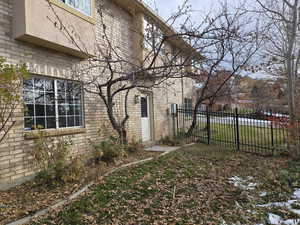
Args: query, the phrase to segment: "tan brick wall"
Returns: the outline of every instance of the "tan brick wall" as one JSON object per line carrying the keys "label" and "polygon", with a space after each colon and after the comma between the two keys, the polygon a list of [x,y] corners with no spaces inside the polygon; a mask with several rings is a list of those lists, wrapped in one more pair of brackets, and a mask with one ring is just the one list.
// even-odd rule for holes
{"label": "tan brick wall", "polygon": [[[60,78],[72,78],[72,69],[83,62],[78,58],[41,47],[23,42],[17,41],[12,38],[13,0],[0,0],[0,56],[5,57],[9,63],[26,63],[32,74]],[[23,111],[21,106],[15,114],[15,118],[18,122],[9,133],[3,143],[0,144],[0,189],[22,181],[27,177],[31,177],[35,172],[31,166],[32,158],[27,152],[34,147],[34,141],[25,139],[24,136]],[[85,124],[86,132],[78,134],[70,135],[74,145],[72,152],[75,154],[82,154],[88,151],[88,139],[96,140],[100,139],[97,133],[104,121],[107,121],[106,109],[98,96],[87,93],[85,93],[84,101],[85,117]],[[172,102],[181,104],[182,98],[180,91],[181,89],[181,80],[176,80],[173,86],[165,84],[160,88],[152,90],[154,115],[154,141],[159,140],[162,136],[169,135],[171,121],[167,114],[167,110]],[[112,25],[107,29],[111,29],[112,38],[113,42],[118,44],[122,50],[123,54],[129,57],[138,55],[133,52],[134,41],[132,35],[132,27],[135,23],[133,17],[123,10],[113,4],[107,4],[109,15],[106,22]],[[141,94],[138,90],[133,90],[129,97],[129,105],[130,119],[128,123],[129,135],[129,139],[141,140],[141,135],[140,104],[134,104],[134,97]],[[101,43],[102,32],[102,26],[98,25],[96,31],[96,40]],[[184,84],[184,92],[188,93],[190,89],[189,84]],[[120,108],[122,112],[122,106]]]}

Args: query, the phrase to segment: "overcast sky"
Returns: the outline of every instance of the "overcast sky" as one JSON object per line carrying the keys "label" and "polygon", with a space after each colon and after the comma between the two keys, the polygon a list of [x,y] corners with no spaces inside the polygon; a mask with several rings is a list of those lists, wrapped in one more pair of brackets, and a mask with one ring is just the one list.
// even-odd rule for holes
{"label": "overcast sky", "polygon": [[[153,9],[157,8],[158,12],[159,15],[165,19],[168,19],[172,13],[176,12],[178,8],[184,1],[185,0],[142,0]],[[210,11],[217,8],[217,7],[219,0],[189,0],[189,4],[192,6],[193,14],[193,19],[195,20],[200,19],[202,18],[200,17],[205,15]],[[228,4],[232,5],[236,3],[240,2],[240,0],[227,0]]]}
{"label": "overcast sky", "polygon": [[[144,0],[147,4],[153,8],[155,8],[155,6],[154,2],[156,2],[156,6],[158,9],[158,14],[164,18],[168,18],[171,14],[172,13],[177,11],[178,6],[182,4],[183,0]],[[189,0],[189,4],[192,5],[192,9],[196,11],[201,11],[199,12],[205,13],[205,11],[207,11],[213,6],[216,1],[217,0]]]}
{"label": "overcast sky", "polygon": [[[182,4],[184,0],[143,0],[145,3],[155,10],[157,8],[158,12],[157,13],[162,17],[165,19],[168,19],[172,13],[176,12],[178,8],[178,6]],[[192,18],[194,21],[199,20],[209,12],[213,12],[217,7],[218,4],[220,0],[189,0],[189,4],[191,5],[193,11]],[[241,1],[242,0],[227,0],[229,7],[233,6],[233,7],[238,5]],[[268,75],[262,75],[262,73],[258,73],[254,74],[247,74],[254,78],[263,78],[267,76]],[[253,6],[255,2],[254,0],[249,0],[246,2],[251,3],[250,6]]]}

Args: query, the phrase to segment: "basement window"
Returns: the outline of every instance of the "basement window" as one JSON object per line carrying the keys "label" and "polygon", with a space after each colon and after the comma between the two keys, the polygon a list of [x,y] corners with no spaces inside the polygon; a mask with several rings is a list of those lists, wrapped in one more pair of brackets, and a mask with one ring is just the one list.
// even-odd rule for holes
{"label": "basement window", "polygon": [[36,77],[24,81],[23,89],[24,107],[24,126],[25,130],[46,129],[68,128],[83,127],[83,120],[82,87],[81,83],[77,82],[57,79]]}

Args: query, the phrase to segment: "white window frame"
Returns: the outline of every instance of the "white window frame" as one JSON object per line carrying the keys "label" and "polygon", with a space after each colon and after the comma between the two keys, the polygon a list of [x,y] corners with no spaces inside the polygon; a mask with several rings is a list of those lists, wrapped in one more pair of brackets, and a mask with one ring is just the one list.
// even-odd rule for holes
{"label": "white window frame", "polygon": [[[50,130],[65,129],[80,128],[84,128],[85,126],[85,116],[84,111],[85,113],[84,106],[84,97],[83,86],[81,82],[76,81],[57,78],[46,77],[40,76],[33,76],[29,79],[35,79],[35,78],[39,79],[48,80],[53,80],[54,82],[54,94],[55,114],[55,121],[56,127],[54,128],[46,128],[43,130]],[[80,104],[77,105],[81,105],[80,109],[81,111],[79,116],[77,117],[81,117],[81,126],[67,126],[67,119],[68,115],[66,115],[66,127],[60,127],[59,124],[59,117],[60,117],[58,109],[59,109],[58,92],[57,83],[58,81],[62,81],[66,83],[79,84],[81,89],[81,93]],[[41,116],[36,116],[36,106],[35,98],[33,104],[34,106],[34,115],[32,116],[25,116],[25,113],[24,116],[24,130],[27,131],[31,131],[28,129],[26,129],[25,124],[25,118],[27,118],[32,117],[34,121],[34,125],[36,125],[36,118]],[[45,119],[45,125],[47,119],[46,112],[46,108],[45,110],[43,118]],[[75,112],[74,113],[74,123],[76,123],[75,116],[76,118]],[[35,93],[35,89],[33,86],[33,93]],[[43,90],[44,94],[46,93],[45,89],[44,91]],[[26,105],[26,102],[24,102],[24,105]],[[77,104],[72,104],[72,105],[76,105]],[[33,81],[33,85],[34,87],[34,83]],[[64,104],[67,105],[69,104]],[[75,106],[74,109],[75,110]]]}

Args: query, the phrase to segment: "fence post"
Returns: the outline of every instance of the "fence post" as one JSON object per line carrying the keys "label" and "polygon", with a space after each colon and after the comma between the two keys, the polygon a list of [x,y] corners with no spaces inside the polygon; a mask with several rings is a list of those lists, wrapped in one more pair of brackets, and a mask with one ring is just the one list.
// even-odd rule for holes
{"label": "fence post", "polygon": [[177,119],[177,132],[178,130],[178,109],[177,104],[172,104],[171,107],[171,111],[173,126],[172,125],[173,129],[173,136],[176,137],[176,123],[175,119]]}
{"label": "fence post", "polygon": [[240,151],[240,138],[239,123],[239,119],[238,108],[235,108],[235,112],[236,128],[236,142],[237,146],[235,147],[237,147],[237,151]]}
{"label": "fence post", "polygon": [[[272,155],[274,155],[274,133],[273,124],[273,120],[271,119],[271,138],[272,150]],[[272,110],[270,110],[270,113],[272,119],[273,115]]]}
{"label": "fence post", "polygon": [[207,144],[210,145],[211,134],[210,123],[210,109],[208,105],[206,108],[207,123],[206,128],[207,126]]}

